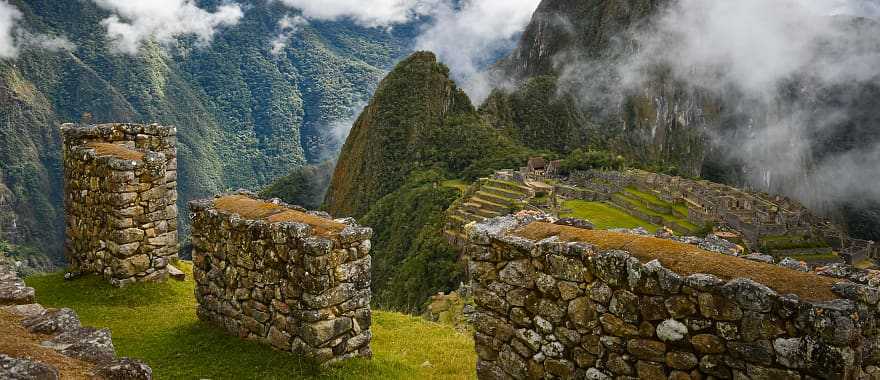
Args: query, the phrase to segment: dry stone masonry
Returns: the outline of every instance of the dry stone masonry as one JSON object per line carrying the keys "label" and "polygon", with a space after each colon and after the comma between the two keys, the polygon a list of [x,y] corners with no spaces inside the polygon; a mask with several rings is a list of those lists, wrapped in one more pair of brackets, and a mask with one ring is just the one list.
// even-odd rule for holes
{"label": "dry stone masonry", "polygon": [[[668,255],[670,269],[664,266],[667,248],[677,244],[649,237],[636,237],[596,231],[597,236],[608,234],[605,241],[577,240],[581,230],[571,227],[553,226],[549,236],[526,235],[523,228],[549,228],[546,224],[502,216],[468,228],[470,272],[473,277],[476,306],[475,339],[478,358],[477,372],[480,379],[713,379],[880,379],[880,316],[878,312],[879,289],[716,254],[717,261],[679,261],[683,256]],[[766,280],[773,288],[748,278],[718,277],[735,264],[753,269],[741,276]],[[629,251],[606,249],[615,238],[625,247],[660,247],[646,253],[660,258],[648,261],[634,248]],[[702,265],[709,274],[680,270]],[[804,281],[804,291],[795,290],[792,281]],[[783,278],[773,279],[783,270]]]}
{"label": "dry stone masonry", "polygon": [[328,215],[284,204],[277,200],[264,201],[245,191],[208,200],[191,202],[193,258],[199,318],[222,327],[228,332],[242,338],[262,341],[278,349],[313,358],[322,363],[354,357],[370,357],[371,323],[370,296],[370,245],[371,229],[357,226],[351,219],[332,221]]}
{"label": "dry stone masonry", "polygon": [[130,124],[108,124],[88,126],[66,124],[61,127],[64,143],[65,205],[67,214],[66,253],[71,266],[71,271],[102,274],[114,285],[120,286],[139,281],[164,280],[167,276],[167,266],[169,261],[177,258],[178,243],[177,226],[177,191],[176,128],[167,126]]}

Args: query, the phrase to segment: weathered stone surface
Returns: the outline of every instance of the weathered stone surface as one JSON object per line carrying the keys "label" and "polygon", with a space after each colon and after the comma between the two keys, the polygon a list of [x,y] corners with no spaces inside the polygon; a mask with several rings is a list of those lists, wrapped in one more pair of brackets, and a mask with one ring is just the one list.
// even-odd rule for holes
{"label": "weathered stone surface", "polygon": [[24,319],[22,323],[30,332],[46,334],[61,333],[78,329],[81,325],[78,317],[74,311],[66,308],[55,310],[51,310],[34,317]]}
{"label": "weathered stone surface", "polygon": [[627,352],[640,359],[657,362],[661,362],[665,361],[666,345],[662,342],[645,339],[632,339],[627,342]]}
{"label": "weathered stone surface", "polygon": [[724,341],[720,338],[714,335],[708,334],[700,334],[692,337],[691,342],[698,353],[703,354],[714,354],[723,353],[726,348]]}
{"label": "weathered stone surface", "polygon": [[664,367],[662,364],[650,362],[642,361],[641,360],[636,363],[636,370],[639,379],[646,380],[664,380],[667,378]]}
{"label": "weathered stone surface", "polygon": [[687,371],[693,369],[698,365],[698,361],[697,357],[693,353],[684,351],[673,351],[666,354],[666,359],[665,363],[670,367],[676,369]]}
{"label": "weathered stone surface", "polygon": [[61,333],[44,344],[59,351],[64,355],[95,363],[103,363],[111,361],[115,358],[115,349],[112,342],[110,330],[106,329],[99,329],[88,327],[80,327],[80,328]]}
{"label": "weathered stone surface", "polygon": [[[176,136],[168,131],[174,127],[150,126],[150,132],[131,134],[122,130],[134,127],[129,124],[105,124],[97,126],[80,126],[66,123],[61,129],[63,140],[64,200],[67,217],[66,253],[72,273],[94,273],[104,276],[113,286],[123,286],[136,282],[165,280],[165,264],[177,256],[177,243]],[[107,133],[82,133],[93,128]]]}
{"label": "weathered stone surface", "polygon": [[59,373],[57,369],[49,365],[31,360],[22,358],[15,358],[4,354],[0,354],[0,378],[12,380],[29,380],[33,379],[48,380],[55,380],[60,378]]}
{"label": "weathered stone surface", "polygon": [[[556,236],[532,243],[505,235],[486,237],[485,241],[472,240],[466,252],[475,252],[468,267],[478,269],[480,279],[474,283],[478,316],[475,321],[479,377],[486,378],[503,373],[499,378],[550,378],[569,377],[572,369],[575,378],[615,379],[689,379],[850,378],[880,378],[880,329],[879,292],[871,288],[837,284],[832,290],[844,299],[810,302],[788,294],[781,295],[754,280],[738,279],[726,281],[712,275],[696,274],[683,277],[663,267],[658,259],[644,264],[624,251],[601,251],[594,246],[578,251]],[[502,364],[500,354],[506,349],[510,354]],[[497,273],[508,268],[503,281]],[[530,246],[535,248],[527,255],[522,248]],[[578,262],[582,262],[585,272],[581,274]],[[572,279],[575,272],[580,279]]]}
{"label": "weathered stone surface", "polygon": [[122,358],[103,364],[95,369],[96,375],[107,380],[152,380],[152,369],[146,364],[138,360],[127,358]]}
{"label": "weathered stone surface", "polygon": [[[314,218],[325,218],[327,225],[338,229],[319,233],[317,228],[301,222],[244,219],[231,210],[215,207],[215,200],[193,201],[190,205],[193,216],[193,276],[196,282],[196,298],[199,303],[198,318],[216,325],[237,336],[262,342],[278,349],[309,357],[321,363],[328,363],[355,357],[370,357],[371,323],[370,299],[370,229],[357,226],[352,220],[332,221],[324,214],[310,213]],[[481,341],[493,347],[478,348],[478,355],[486,360],[498,360],[502,338],[508,345],[514,329],[513,324],[488,316],[474,319],[474,327],[483,337]],[[481,289],[474,292],[475,302],[482,307],[508,311],[511,305],[505,299],[525,305],[529,290],[497,280],[491,290]],[[261,201],[252,193],[240,191],[235,194],[221,197],[236,202],[264,204],[282,214],[289,211],[304,212],[301,208],[284,204],[279,200]],[[528,285],[510,268],[507,279],[520,285]],[[492,264],[485,270],[496,272]]]}
{"label": "weathered stone surface", "polygon": [[687,327],[682,323],[672,319],[662,321],[657,327],[656,330],[657,337],[663,341],[670,342],[674,342],[682,340],[688,333]]}

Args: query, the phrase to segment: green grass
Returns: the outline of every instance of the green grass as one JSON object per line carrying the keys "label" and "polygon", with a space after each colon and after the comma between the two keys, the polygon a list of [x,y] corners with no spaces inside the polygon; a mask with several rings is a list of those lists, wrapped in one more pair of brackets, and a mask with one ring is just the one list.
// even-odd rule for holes
{"label": "green grass", "polygon": [[808,262],[819,261],[825,261],[838,260],[839,256],[833,252],[829,254],[824,254],[802,255],[788,255],[784,256],[800,261]]}
{"label": "green grass", "polygon": [[674,222],[689,230],[692,233],[696,233],[702,229],[700,227],[688,221],[687,219],[679,217],[673,214],[664,214],[650,209],[646,207],[640,202],[638,200],[624,194],[620,194],[620,198],[637,210],[647,215],[652,216],[660,217],[667,221]]}
{"label": "green grass", "polygon": [[634,188],[627,188],[623,190],[629,194],[636,197],[646,201],[657,206],[661,207],[672,208],[672,204],[668,202],[662,200],[652,194],[638,190]]}
{"label": "green grass", "polygon": [[651,232],[654,232],[660,227],[632,216],[614,207],[602,202],[594,202],[579,200],[568,200],[563,203],[563,208],[573,210],[560,216],[565,217],[572,217],[590,220],[598,229],[624,228],[631,228],[642,227]]}
{"label": "green grass", "polygon": [[470,184],[462,180],[445,180],[441,182],[441,186],[451,188],[455,188],[459,190],[461,194],[465,194],[470,186]]}
{"label": "green grass", "polygon": [[113,288],[94,275],[69,282],[64,281],[61,273],[28,277],[26,282],[37,290],[37,301],[48,307],[70,307],[77,311],[84,325],[110,328],[118,354],[142,359],[152,366],[156,379],[407,379],[413,378],[474,379],[476,358],[472,338],[467,334],[458,332],[451,326],[430,322],[417,317],[392,312],[373,310],[373,360],[355,359],[323,368],[311,362],[255,342],[244,341],[225,334],[213,326],[199,321],[195,314],[194,284],[189,273],[190,265],[181,263],[189,278],[184,282],[169,281],[163,284],[139,284],[120,289]]}

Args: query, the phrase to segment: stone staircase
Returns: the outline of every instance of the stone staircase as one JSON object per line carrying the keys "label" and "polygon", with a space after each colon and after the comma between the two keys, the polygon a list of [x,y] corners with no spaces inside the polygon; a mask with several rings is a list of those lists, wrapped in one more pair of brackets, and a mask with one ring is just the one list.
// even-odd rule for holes
{"label": "stone staircase", "polygon": [[473,184],[463,196],[447,210],[447,220],[445,232],[449,240],[459,240],[464,238],[463,233],[464,226],[472,222],[479,222],[487,219],[509,214],[524,208],[524,200],[533,196],[534,192],[527,186],[513,182],[487,178],[481,178]]}

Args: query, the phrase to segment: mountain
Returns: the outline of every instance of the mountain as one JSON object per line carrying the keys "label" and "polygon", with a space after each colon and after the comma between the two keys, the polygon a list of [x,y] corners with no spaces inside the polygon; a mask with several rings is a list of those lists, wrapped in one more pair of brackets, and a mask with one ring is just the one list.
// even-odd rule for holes
{"label": "mountain", "polygon": [[633,161],[656,170],[671,170],[689,176],[700,176],[706,152],[703,147],[705,138],[699,131],[718,125],[717,103],[699,91],[682,85],[673,78],[661,72],[640,88],[626,91],[615,80],[617,63],[636,45],[629,35],[630,31],[644,23],[668,2],[655,0],[576,1],[572,0],[544,0],[539,5],[515,50],[494,66],[494,76],[505,82],[514,82],[513,90],[504,85],[494,92],[480,108],[496,127],[504,129],[526,146],[565,152],[584,146],[623,154]]}
{"label": "mountain", "polygon": [[[499,85],[479,109],[486,120],[527,147],[565,153],[582,146],[624,155],[631,162],[646,169],[691,177],[701,177],[746,188],[791,196],[844,224],[857,237],[880,240],[880,196],[875,189],[877,169],[859,163],[876,159],[880,146],[877,124],[880,119],[880,80],[876,72],[860,68],[860,63],[876,68],[880,45],[872,36],[880,32],[880,22],[852,16],[816,17],[797,34],[811,36],[773,35],[764,38],[780,43],[775,51],[742,41],[717,41],[723,54],[712,56],[714,46],[704,46],[700,51],[678,50],[682,40],[701,42],[701,13],[709,7],[693,1],[643,0],[580,1],[572,0],[542,0],[516,49],[492,68]],[[775,81],[758,89],[749,88],[751,78],[766,80],[760,75],[778,75]],[[701,67],[705,56],[723,62],[716,67]],[[666,40],[656,37],[669,29],[679,37]],[[752,50],[727,52],[745,46]],[[849,67],[850,73],[840,73],[840,67]]]}
{"label": "mountain", "polygon": [[450,290],[459,283],[461,271],[456,262],[457,250],[450,246],[442,235],[443,213],[459,195],[458,189],[440,186],[445,179],[472,178],[491,173],[493,169],[512,166],[524,161],[530,152],[483,121],[468,97],[449,77],[449,69],[428,52],[416,52],[398,64],[379,85],[372,99],[356,121],[341,151],[325,201],[326,210],[335,216],[353,216],[374,229],[372,243],[374,304],[393,309],[411,311],[418,310],[429,296],[440,290]]}
{"label": "mountain", "polygon": [[[0,238],[35,246],[59,259],[63,240],[59,124],[65,122],[155,122],[178,126],[180,208],[184,209],[188,200],[228,189],[261,187],[308,162],[319,162],[332,157],[339,146],[335,122],[349,118],[352,111],[367,99],[385,72],[411,47],[417,25],[398,26],[392,31],[360,27],[349,21],[315,22],[302,26],[280,53],[273,55],[271,42],[278,34],[278,21],[292,12],[277,2],[261,1],[250,4],[239,24],[223,28],[207,46],[194,38],[182,38],[174,47],[165,47],[148,42],[136,57],[113,52],[102,21],[111,15],[90,1],[12,0],[12,4],[24,13],[21,25],[32,34],[64,35],[77,45],[74,51],[51,51],[25,48],[18,59],[0,61],[0,185],[7,205],[0,203]],[[210,0],[198,4],[210,10],[223,2]],[[186,226],[186,212],[180,212],[182,225]]]}

